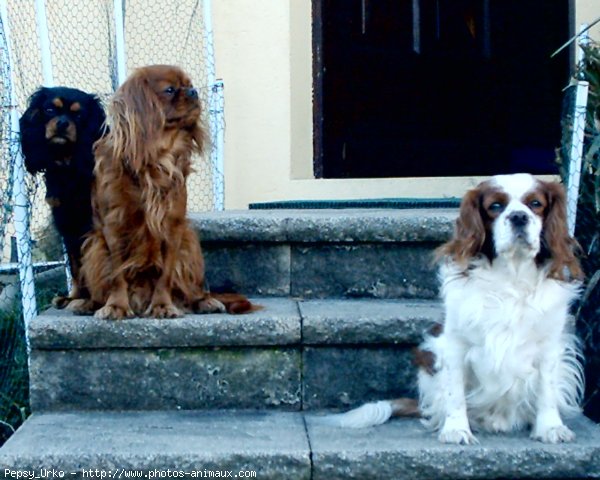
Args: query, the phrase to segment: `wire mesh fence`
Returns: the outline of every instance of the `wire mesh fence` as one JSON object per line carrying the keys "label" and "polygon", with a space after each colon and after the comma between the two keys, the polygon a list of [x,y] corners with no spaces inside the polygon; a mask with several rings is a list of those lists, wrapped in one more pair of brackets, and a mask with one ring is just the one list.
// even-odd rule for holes
{"label": "wire mesh fence", "polygon": [[[211,125],[215,144],[217,135],[224,127],[222,114],[216,121],[209,122],[208,114],[223,112],[222,95],[214,83],[214,64],[207,54],[213,42],[204,28],[202,2],[198,0],[184,0],[176,2],[154,2],[146,0],[127,0],[124,11],[126,48],[126,63],[128,72],[139,66],[154,63],[178,64],[185,69],[199,88],[205,109],[206,123]],[[59,0],[47,0],[45,4],[49,38],[53,83],[72,87],[97,94],[106,101],[118,85],[116,73],[114,38],[114,0],[99,0],[87,2],[67,2]],[[17,99],[16,109],[22,114],[29,95],[43,83],[41,50],[33,1],[7,1],[12,38],[13,77]],[[27,177],[32,200],[32,235],[34,243],[34,259],[38,261],[57,258],[62,253],[52,233],[48,207],[44,203],[45,188],[41,177]],[[222,193],[222,174],[215,162],[195,159],[195,172],[189,179],[189,211],[211,210],[215,208],[214,192]],[[5,70],[2,80],[3,108],[8,106],[8,84],[10,77]],[[6,262],[10,253],[6,244],[1,261]],[[211,150],[212,160],[217,152]],[[3,122],[3,129],[11,124]]]}
{"label": "wire mesh fence", "polygon": [[[219,105],[222,112],[222,100],[214,85],[214,67],[208,68],[204,59],[212,58],[212,35],[206,35],[203,19],[203,2],[199,0],[185,0],[174,2],[158,2],[143,0],[127,0],[124,18],[126,53],[128,71],[138,66],[155,63],[162,64],[176,64],[182,66],[191,77],[199,88],[201,97],[208,113],[214,110],[214,106]],[[190,211],[210,210],[215,208],[213,192],[222,193],[222,182],[213,182],[214,179],[222,176],[222,172],[215,171],[218,164],[213,155],[212,162],[203,162],[195,161],[195,172],[188,181],[190,192],[188,203]],[[213,146],[218,144],[217,132],[225,127],[222,119],[219,124],[214,126],[211,133]],[[216,156],[218,150],[212,149]]]}
{"label": "wire mesh fence", "polygon": [[[600,421],[600,48],[597,43],[587,40],[582,46],[584,53],[573,82],[566,90],[563,107],[563,141],[558,153],[558,161],[564,181],[567,186],[578,184],[578,194],[570,206],[569,216],[574,219],[573,223],[575,236],[582,248],[582,260],[586,278],[583,294],[576,310],[577,329],[584,350],[586,379],[586,391],[584,405],[586,414],[596,421]],[[578,87],[580,96],[582,82],[588,90],[586,105],[578,105]],[[573,152],[581,152],[580,163],[573,161],[574,156]]]}
{"label": "wire mesh fence", "polygon": [[[22,319],[18,313],[13,299],[17,290],[12,287],[12,295],[10,286],[12,277],[0,273],[0,373],[0,433],[0,446],[27,414],[27,395],[28,391],[27,360]],[[0,109],[0,258],[16,261],[16,245],[12,242],[8,226],[12,212],[12,194],[13,162],[10,155],[12,138],[9,108]],[[10,75],[7,44],[4,29],[0,29],[0,101],[2,106],[11,106],[11,95],[7,85]]]}
{"label": "wire mesh fence", "polygon": [[[222,83],[215,80],[209,0],[180,0],[176,2],[156,2],[149,0],[94,0],[83,2],[63,0],[2,0],[2,20],[0,30],[0,444],[26,413],[27,357],[22,315],[19,311],[19,271],[24,257],[18,239],[24,237],[33,261],[32,293],[22,304],[31,308],[44,307],[56,292],[51,289],[66,290],[65,271],[60,266],[64,261],[61,240],[52,223],[50,209],[45,201],[46,190],[42,175],[33,176],[26,173],[20,183],[18,165],[20,160],[18,132],[11,114],[21,115],[25,110],[29,96],[40,86],[68,86],[98,95],[105,104],[119,84],[118,66],[117,33],[123,33],[125,40],[124,56],[126,74],[141,66],[158,63],[179,65],[189,74],[198,90],[204,107],[204,123],[210,127],[212,147],[205,158],[193,158],[195,170],[188,179],[188,208],[190,212],[223,209],[223,174],[220,160],[224,127]],[[19,220],[15,200],[15,184],[24,187],[24,217]],[[116,12],[123,17],[123,32],[117,32]],[[27,235],[19,235],[20,229],[25,228]],[[44,291],[44,284],[50,285],[50,291]],[[31,317],[31,312],[25,311],[25,318]]]}

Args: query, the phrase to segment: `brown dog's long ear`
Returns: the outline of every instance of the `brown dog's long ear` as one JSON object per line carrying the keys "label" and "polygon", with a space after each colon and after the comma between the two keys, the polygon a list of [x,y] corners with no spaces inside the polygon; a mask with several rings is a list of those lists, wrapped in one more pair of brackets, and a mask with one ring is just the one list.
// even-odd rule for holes
{"label": "brown dog's long ear", "polygon": [[199,154],[203,154],[209,149],[210,145],[210,139],[208,133],[208,129],[203,123],[200,119],[192,128],[192,137],[194,141],[195,146],[194,150]]}
{"label": "brown dog's long ear", "polygon": [[486,238],[486,232],[484,223],[481,214],[480,201],[481,203],[481,191],[479,187],[467,192],[461,201],[459,216],[456,222],[455,227],[454,234],[451,240],[436,250],[436,258],[445,257],[449,257],[459,264],[467,264],[469,260],[482,251]]}
{"label": "brown dog's long ear", "polygon": [[165,119],[162,105],[155,93],[151,88],[143,70],[138,70],[128,78],[124,84],[118,89],[109,107],[110,127],[110,134],[112,138],[113,158],[118,159],[129,166],[135,172],[139,172],[141,167],[153,161],[158,151],[158,141],[165,124]]}
{"label": "brown dog's long ear", "polygon": [[548,204],[544,220],[542,240],[542,251],[538,257],[538,260],[550,259],[550,265],[549,276],[563,280],[569,277],[573,279],[583,279],[583,272],[575,253],[580,249],[576,240],[569,235],[567,223],[566,196],[563,186],[559,183],[540,181],[541,185],[547,199]]}

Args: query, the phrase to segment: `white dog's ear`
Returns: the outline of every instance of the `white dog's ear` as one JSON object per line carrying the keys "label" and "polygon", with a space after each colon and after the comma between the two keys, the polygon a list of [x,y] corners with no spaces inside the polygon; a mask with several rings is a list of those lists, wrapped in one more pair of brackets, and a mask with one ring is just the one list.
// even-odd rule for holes
{"label": "white dog's ear", "polygon": [[563,280],[568,279],[583,279],[583,272],[576,255],[580,248],[578,242],[569,235],[567,224],[566,197],[563,185],[555,182],[541,182],[541,186],[547,199],[548,205],[544,215],[543,233],[542,242],[543,247],[542,258],[549,258],[551,263],[549,272],[549,276]]}
{"label": "white dog's ear", "polygon": [[437,257],[448,257],[459,264],[466,264],[472,258],[481,252],[486,240],[486,231],[483,219],[481,213],[481,198],[482,194],[481,189],[478,187],[467,192],[463,198],[461,203],[459,216],[456,222],[453,238],[437,250]]}

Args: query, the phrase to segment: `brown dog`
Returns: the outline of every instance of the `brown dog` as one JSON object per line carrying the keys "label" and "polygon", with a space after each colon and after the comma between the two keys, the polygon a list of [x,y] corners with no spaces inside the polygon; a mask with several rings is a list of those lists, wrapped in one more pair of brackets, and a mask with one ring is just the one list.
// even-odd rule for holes
{"label": "brown dog", "polygon": [[222,296],[223,302],[204,291],[204,262],[199,242],[186,217],[187,192],[186,179],[191,170],[192,153],[203,153],[207,135],[201,121],[201,106],[198,95],[189,78],[180,68],[166,65],[154,65],[137,69],[117,91],[109,107],[110,132],[95,145],[96,162],[95,181],[92,198],[94,210],[94,230],[84,244],[82,274],[92,300],[69,306],[77,313],[86,314],[94,312],[96,317],[106,319],[119,319],[136,315],[160,318],[175,318],[187,312],[201,313],[230,311],[235,314],[256,309],[245,297],[238,295]]}

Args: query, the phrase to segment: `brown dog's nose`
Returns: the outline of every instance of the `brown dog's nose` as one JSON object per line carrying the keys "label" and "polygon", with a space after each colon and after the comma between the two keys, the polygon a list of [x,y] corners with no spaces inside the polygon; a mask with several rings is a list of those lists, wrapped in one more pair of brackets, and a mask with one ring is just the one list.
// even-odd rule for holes
{"label": "brown dog's nose", "polygon": [[186,92],[187,97],[188,97],[192,99],[197,99],[198,97],[198,93],[196,89],[194,88],[188,88]]}

